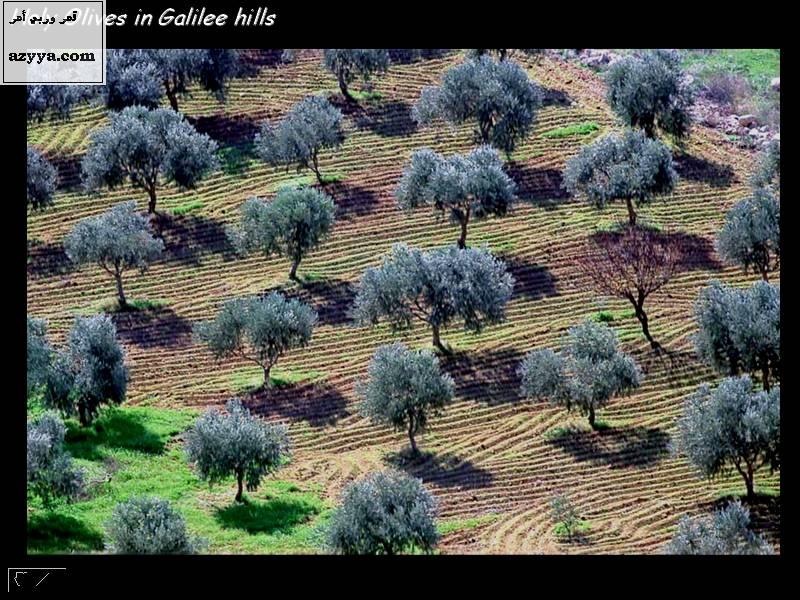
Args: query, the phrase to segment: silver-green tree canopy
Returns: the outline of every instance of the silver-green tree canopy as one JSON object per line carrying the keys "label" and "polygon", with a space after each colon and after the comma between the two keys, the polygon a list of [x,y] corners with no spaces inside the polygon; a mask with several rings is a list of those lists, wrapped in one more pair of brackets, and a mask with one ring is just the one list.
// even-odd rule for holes
{"label": "silver-green tree canopy", "polygon": [[750,513],[739,501],[735,501],[710,516],[690,517],[682,517],[673,538],[664,548],[664,554],[683,555],[755,555],[774,554],[773,549],[765,540],[750,529]]}
{"label": "silver-green tree canopy", "polygon": [[712,389],[708,384],[703,384],[685,403],[682,415],[678,420],[677,449],[684,454],[700,474],[710,479],[734,471],[740,474],[745,483],[748,498],[754,498],[754,475],[761,467],[768,466],[771,471],[780,469],[780,385],[768,391],[754,391],[752,381],[748,375],[723,379],[717,388]]}
{"label": "silver-green tree canopy", "polygon": [[246,483],[247,491],[256,491],[263,477],[277,469],[289,455],[289,441],[286,425],[265,422],[250,414],[249,410],[237,398],[227,402],[225,413],[215,409],[209,409],[186,434],[186,449],[188,460],[193,463],[200,478],[214,484],[232,476],[236,477],[237,487],[236,502],[243,502],[243,487]]}
{"label": "silver-green tree canopy", "polygon": [[389,69],[389,52],[385,49],[324,49],[323,64],[329,71],[335,75],[341,92],[348,101],[356,101],[349,91],[348,86],[358,78],[367,83],[373,75],[384,73]]}
{"label": "silver-green tree canopy", "polygon": [[[469,49],[466,54],[468,58],[476,58],[487,55],[491,53],[496,54],[498,59],[502,62],[512,56],[517,50],[515,49]],[[545,49],[519,49],[518,51],[528,56],[536,58],[542,55]]]}
{"label": "silver-green tree canopy", "polygon": [[156,554],[160,555],[179,554],[194,554],[202,550],[207,544],[206,540],[189,535],[184,518],[168,501],[157,497],[135,496],[116,504],[106,528],[110,542],[108,550],[118,554]]}
{"label": "silver-green tree canopy", "polygon": [[623,352],[619,348],[616,332],[607,326],[587,320],[581,324],[570,328],[566,337],[564,347],[559,353],[547,348],[528,352],[518,370],[522,380],[521,392],[526,398],[545,399],[557,405],[563,406],[569,411],[576,408],[586,415],[592,428],[596,428],[595,411],[608,403],[611,398],[629,393],[640,385],[641,373],[633,358]]}
{"label": "silver-green tree canopy", "polygon": [[369,418],[375,423],[392,425],[397,431],[407,431],[413,455],[419,454],[414,435],[425,430],[429,417],[436,416],[453,399],[454,383],[450,376],[441,372],[437,357],[430,350],[411,350],[402,343],[379,346],[370,362],[366,381],[357,383],[357,392],[362,399],[360,409],[362,415]]}
{"label": "silver-green tree canopy", "polygon": [[649,139],[640,131],[628,130],[623,134],[609,134],[584,147],[577,155],[567,161],[564,174],[564,185],[571,194],[584,196],[587,200],[598,208],[603,208],[611,201],[622,200],[626,201],[630,225],[635,225],[637,216],[634,204],[644,204],[659,196],[669,195],[677,182],[677,175],[673,167],[672,154],[668,147],[658,140]]}
{"label": "silver-green tree canopy", "polygon": [[317,321],[317,314],[307,305],[296,299],[288,299],[281,293],[274,291],[265,296],[235,299],[225,302],[214,320],[198,324],[195,330],[200,341],[205,342],[217,359],[237,356],[258,364],[264,370],[264,387],[270,387],[270,370],[282,355],[289,350],[304,347],[308,344]]}
{"label": "silver-green tree canopy", "polygon": [[325,182],[319,166],[319,153],[324,150],[338,148],[344,141],[344,132],[342,126],[343,115],[339,109],[335,107],[326,99],[315,96],[307,96],[292,107],[286,116],[276,124],[268,122],[263,123],[255,139],[255,148],[260,158],[268,164],[274,166],[285,165],[287,169],[292,165],[296,165],[298,173],[304,168],[311,169],[322,186]]}
{"label": "silver-green tree canopy", "polygon": [[404,210],[408,211],[422,205],[432,206],[436,211],[449,216],[451,222],[460,224],[461,234],[457,244],[461,248],[466,247],[467,228],[471,218],[480,219],[490,215],[505,216],[513,200],[516,187],[513,181],[503,170],[503,163],[497,151],[489,146],[482,146],[465,155],[454,155],[447,157],[426,148],[414,152],[395,193],[399,206]]}
{"label": "silver-green tree canopy", "polygon": [[96,86],[66,85],[30,85],[26,87],[27,97],[27,116],[28,120],[42,121],[48,113],[52,114],[62,119],[69,119],[73,108],[80,103],[92,99],[96,94]]}
{"label": "silver-green tree canopy", "polygon": [[451,68],[444,74],[440,87],[425,87],[412,113],[417,122],[424,124],[440,119],[457,126],[469,121],[476,123],[475,139],[480,143],[489,144],[508,153],[512,152],[518,142],[526,136],[535,122],[536,113],[542,102],[542,91],[529,78],[525,70],[512,61],[495,61],[486,55]]}
{"label": "silver-green tree canopy", "polygon": [[757,170],[751,181],[751,183],[754,189],[763,188],[767,188],[772,191],[775,195],[780,196],[780,141],[777,139],[773,139],[761,155]]}
{"label": "silver-green tree canopy", "polygon": [[302,187],[300,188],[281,188],[272,200],[266,201],[256,197],[248,199],[242,207],[240,227],[231,231],[230,236],[238,249],[244,253],[262,252],[268,257],[272,255],[285,256],[291,260],[290,278],[296,281],[298,267],[303,257],[319,245],[330,234],[335,218],[335,207],[332,197],[314,188]]}
{"label": "silver-green tree canopy", "polygon": [[83,470],[74,467],[71,456],[63,449],[66,429],[62,421],[54,414],[46,413],[27,424],[27,481],[29,489],[42,500],[45,507],[50,507],[57,498],[74,499],[83,488],[84,478]]}
{"label": "silver-green tree canopy", "polygon": [[44,320],[27,316],[27,394],[29,395],[45,383],[47,378],[47,372],[49,368],[53,350],[47,338],[47,326]]}
{"label": "silver-green tree canopy", "polygon": [[395,244],[380,266],[369,268],[364,272],[359,282],[353,310],[354,321],[363,325],[375,325],[385,319],[395,331],[410,328],[416,320],[431,326],[433,334],[433,345],[444,353],[451,352],[441,343],[440,330],[457,320],[462,320],[466,331],[479,332],[487,325],[502,322],[505,318],[505,307],[512,294],[514,281],[503,262],[484,249],[450,247],[426,252],[403,244]]}
{"label": "silver-green tree canopy", "polygon": [[158,187],[162,183],[174,182],[182,189],[191,189],[217,166],[216,152],[217,144],[208,135],[199,133],[180,114],[168,109],[149,110],[141,106],[132,106],[110,116],[110,125],[90,134],[90,145],[82,161],[83,175],[87,189],[94,190],[107,185],[111,190],[129,181],[135,187],[146,190],[149,198],[148,212],[155,213]]}
{"label": "silver-green tree canopy", "polygon": [[388,470],[370,474],[346,487],[343,493],[340,506],[334,510],[327,532],[327,544],[334,552],[349,555],[365,555],[372,554],[393,555],[416,550],[428,553],[432,551],[439,539],[435,521],[438,510],[436,501],[432,494],[425,489],[421,481],[396,470]]}
{"label": "silver-green tree canopy", "polygon": [[780,202],[768,188],[758,188],[753,191],[752,195],[738,202],[726,215],[724,224],[717,237],[717,249],[722,258],[729,262],[742,266],[746,272],[751,269],[767,281],[770,273],[776,271],[780,265]]}
{"label": "silver-green tree canopy", "polygon": [[89,263],[97,264],[115,279],[120,309],[125,310],[128,306],[123,286],[122,275],[126,270],[137,269],[144,273],[151,262],[160,258],[164,246],[162,241],[154,236],[148,219],[137,212],[135,202],[131,201],[118,204],[100,215],[85,218],[77,223],[65,239],[64,244],[67,255],[72,262],[79,265]]}
{"label": "silver-green tree canopy", "polygon": [[35,148],[27,146],[27,205],[35,210],[46,208],[52,204],[53,195],[56,189],[57,175],[56,170],[48,160]]}
{"label": "silver-green tree canopy", "polygon": [[165,93],[173,110],[178,111],[178,98],[189,96],[189,86],[195,83],[221,101],[225,99],[229,80],[239,74],[240,70],[238,51],[229,49],[127,49],[129,50],[109,50],[106,83],[103,89],[108,108],[119,109],[136,104],[153,108],[157,107]]}
{"label": "silver-green tree canopy", "polygon": [[742,373],[759,374],[764,390],[769,390],[774,380],[780,380],[781,347],[780,342],[780,287],[759,280],[749,288],[732,288],[713,280],[709,286],[701,290],[694,308],[695,316],[699,329],[694,339],[697,352],[700,357],[720,372],[735,375]]}
{"label": "silver-green tree canopy", "polygon": [[77,413],[82,426],[89,425],[105,404],[118,405],[124,401],[128,382],[128,370],[124,362],[125,356],[117,338],[115,325],[108,315],[97,315],[89,317],[78,317],[69,334],[66,347],[56,350],[48,372],[43,400],[46,407],[56,409],[67,416]]}
{"label": "silver-green tree canopy", "polygon": [[685,80],[681,65],[681,57],[677,52],[665,50],[655,50],[624,57],[611,66],[606,76],[608,104],[624,124],[641,129],[652,139],[659,129],[679,140],[688,136],[691,123],[690,109],[693,103],[693,93]]}

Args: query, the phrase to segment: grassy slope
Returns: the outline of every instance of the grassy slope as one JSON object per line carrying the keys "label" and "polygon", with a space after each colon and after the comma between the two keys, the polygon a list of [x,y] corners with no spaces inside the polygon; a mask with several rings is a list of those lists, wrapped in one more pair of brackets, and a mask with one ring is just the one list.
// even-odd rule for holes
{"label": "grassy slope", "polygon": [[[404,467],[424,480],[440,500],[444,522],[469,524],[446,534],[443,552],[565,552],[554,537],[546,506],[554,491],[567,491],[592,525],[587,544],[568,550],[580,552],[654,552],[667,540],[680,514],[706,512],[720,493],[742,486],[732,477],[710,484],[696,478],[684,460],[668,455],[668,440],[683,400],[701,382],[717,377],[694,359],[692,305],[700,289],[710,277],[745,286],[754,278],[719,263],[712,245],[725,211],[744,193],[753,157],[729,145],[712,131],[697,128],[687,147],[699,168],[684,171],[675,196],[641,209],[642,218],[669,231],[685,234],[698,261],[651,300],[652,333],[671,351],[670,358],[652,357],[626,304],[595,296],[575,272],[571,260],[588,234],[624,218],[624,205],[602,211],[559,197],[560,170],[587,140],[616,126],[603,101],[603,89],[596,76],[574,65],[546,59],[526,65],[534,80],[575,100],[576,106],[553,104],[542,109],[536,128],[516,152],[511,170],[525,200],[507,218],[471,223],[469,242],[503,254],[517,280],[506,323],[477,336],[450,329],[444,339],[467,353],[445,365],[457,382],[457,400],[419,441],[434,458]],[[404,163],[415,149],[426,145],[443,152],[466,151],[472,144],[469,128],[413,128],[408,112],[423,86],[433,84],[459,56],[394,67],[374,85],[381,96],[347,117],[348,138],[340,151],[322,156],[323,172],[341,174],[343,182],[331,185],[339,210],[332,238],[301,265],[310,284],[301,292],[287,281],[288,263],[256,257],[236,261],[224,247],[223,226],[236,220],[239,205],[251,194],[265,195],[298,175],[261,166],[249,153],[249,138],[260,120],[279,117],[305,94],[335,89],[335,80],[319,67],[319,53],[309,53],[288,67],[263,67],[257,79],[233,82],[229,103],[221,106],[199,91],[181,108],[225,147],[231,163],[191,192],[166,187],[159,196],[162,211],[196,206],[164,227],[168,257],[141,276],[128,278],[131,297],[164,301],[161,307],[143,314],[114,316],[131,364],[130,404],[137,405],[153,397],[156,408],[216,406],[250,386],[250,365],[236,361],[217,362],[191,338],[191,324],[210,317],[224,299],[280,286],[304,297],[320,312],[321,322],[308,349],[285,356],[279,366],[290,382],[271,393],[248,396],[249,404],[267,419],[288,421],[296,456],[279,478],[331,503],[349,480],[386,465],[405,444],[404,436],[370,425],[357,414],[354,388],[376,346],[399,338],[416,347],[431,344],[428,333],[420,329],[394,335],[382,326],[372,330],[349,327],[346,318],[354,281],[398,240],[429,248],[453,242],[458,232],[423,209],[407,217],[396,209],[392,194]],[[65,185],[52,210],[28,218],[28,238],[39,240],[28,265],[28,306],[31,314],[48,319],[56,340],[62,340],[75,315],[113,295],[113,284],[97,269],[65,269],[60,241],[75,221],[131,197],[145,203],[142,193],[127,188],[90,198],[76,188],[76,162],[85,149],[87,134],[106,122],[100,109],[83,109],[68,123],[31,124],[28,138],[60,163]],[[600,416],[612,426],[601,434],[581,432],[564,440],[546,433],[583,421],[540,403],[519,401],[515,369],[523,354],[532,348],[557,345],[567,326],[604,311],[613,315],[611,323],[647,373],[643,387],[630,397],[613,402]],[[547,131],[578,131],[588,122],[600,127],[589,135],[544,136]],[[205,486],[185,494],[186,511],[205,501]],[[779,476],[758,478],[763,489],[778,489]],[[777,536],[774,516],[767,513],[762,524]],[[213,501],[227,506],[230,489]],[[254,547],[230,546],[227,551],[253,551]]]}

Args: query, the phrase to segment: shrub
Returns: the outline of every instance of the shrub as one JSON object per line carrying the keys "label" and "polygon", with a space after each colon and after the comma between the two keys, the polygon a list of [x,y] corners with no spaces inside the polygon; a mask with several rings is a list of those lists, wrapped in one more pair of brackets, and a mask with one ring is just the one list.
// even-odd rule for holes
{"label": "shrub", "polygon": [[70,456],[63,447],[66,430],[64,425],[55,414],[46,413],[27,425],[27,480],[29,488],[35,495],[39,496],[46,507],[50,507],[56,498],[74,499],[83,489],[84,471],[74,468]]}
{"label": "shrub", "polygon": [[773,554],[773,550],[767,542],[749,529],[750,520],[749,511],[738,502],[731,502],[726,508],[715,512],[712,517],[683,517],[680,521],[676,532],[673,538],[664,549],[666,554],[685,555],[754,555]]}
{"label": "shrub", "polygon": [[138,496],[117,504],[107,525],[107,532],[110,539],[109,551],[119,554],[194,554],[203,550],[208,543],[203,539],[192,537],[188,534],[183,516],[172,507],[168,501],[154,497]]}
{"label": "shrub", "polygon": [[27,146],[27,205],[35,210],[46,208],[52,204],[52,198],[56,188],[57,175],[56,171],[49,161],[35,148]]}

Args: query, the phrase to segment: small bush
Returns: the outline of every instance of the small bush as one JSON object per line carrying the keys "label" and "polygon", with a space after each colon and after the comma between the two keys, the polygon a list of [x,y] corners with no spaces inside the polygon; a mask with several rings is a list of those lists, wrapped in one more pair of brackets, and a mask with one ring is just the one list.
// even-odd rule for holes
{"label": "small bush", "polygon": [[118,503],[107,526],[107,530],[110,541],[109,550],[119,554],[193,554],[203,550],[208,543],[203,539],[190,537],[187,532],[184,519],[181,514],[173,509],[168,501],[157,498],[145,497],[135,497],[123,502]]}

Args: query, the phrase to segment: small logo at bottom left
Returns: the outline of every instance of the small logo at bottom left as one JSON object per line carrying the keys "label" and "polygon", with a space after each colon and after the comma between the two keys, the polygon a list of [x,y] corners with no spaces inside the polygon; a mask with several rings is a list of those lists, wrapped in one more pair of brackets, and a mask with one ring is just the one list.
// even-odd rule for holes
{"label": "small logo at bottom left", "polygon": [[57,567],[50,568],[40,567],[16,567],[12,568],[8,568],[8,592],[21,591],[28,591],[51,588],[58,586],[59,580],[63,578],[66,573],[66,569]]}

